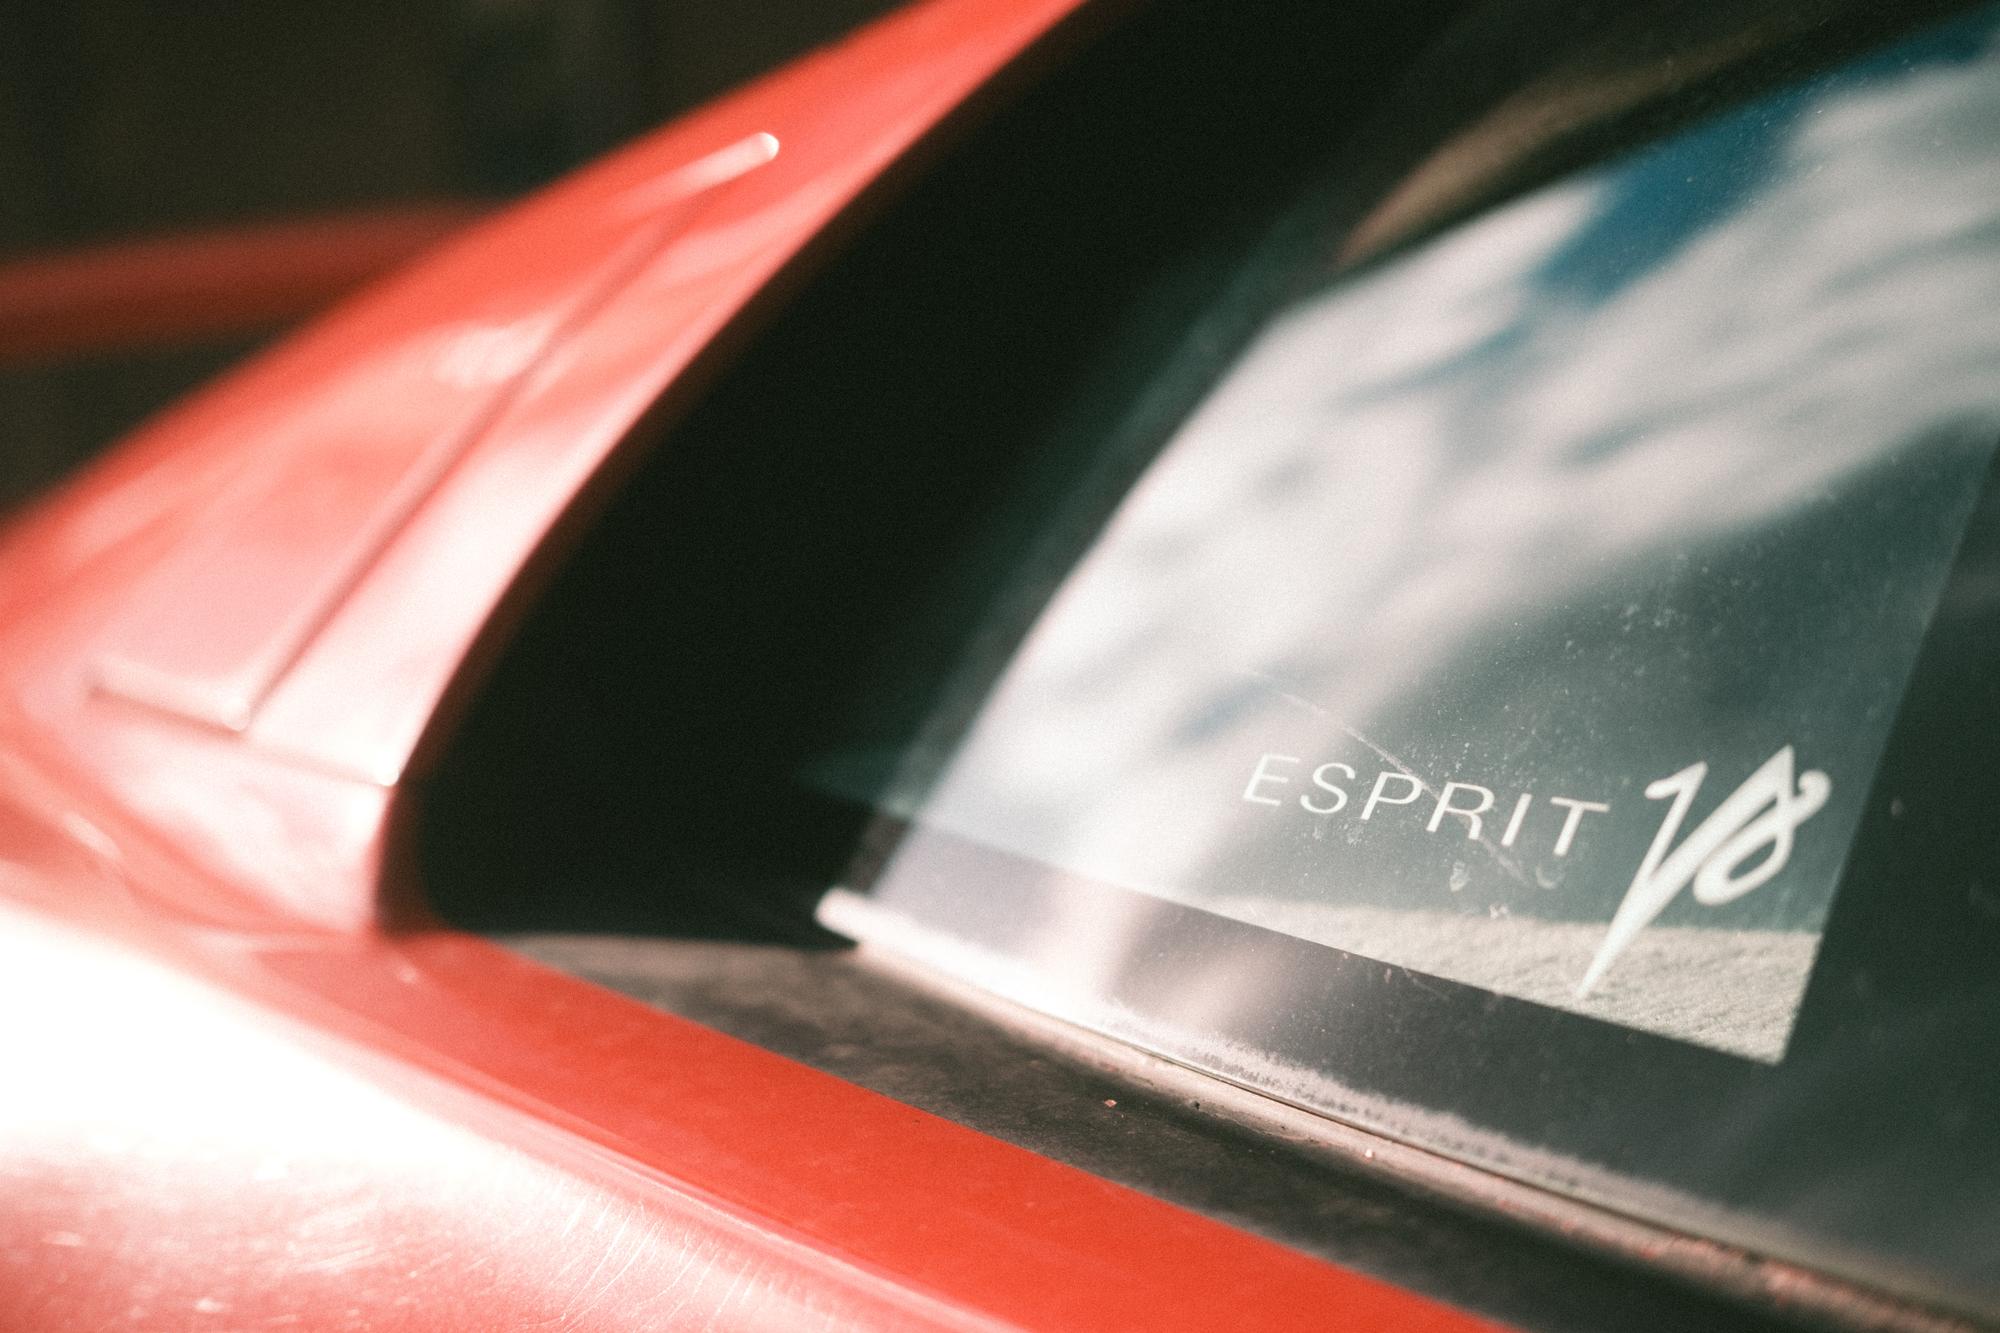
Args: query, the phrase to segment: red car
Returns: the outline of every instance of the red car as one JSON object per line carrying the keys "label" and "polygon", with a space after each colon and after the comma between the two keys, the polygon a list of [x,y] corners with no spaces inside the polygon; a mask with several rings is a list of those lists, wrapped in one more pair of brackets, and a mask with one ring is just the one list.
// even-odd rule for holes
{"label": "red car", "polygon": [[18,1328],[1339,1327],[1957,1327],[2000,1318],[2000,689],[2000,491],[2000,8],[1816,3],[1419,6],[931,0],[680,122],[471,232],[150,424],[74,484],[15,520],[0,546],[0,979],[9,1009],[0,1113],[0,1323]]}

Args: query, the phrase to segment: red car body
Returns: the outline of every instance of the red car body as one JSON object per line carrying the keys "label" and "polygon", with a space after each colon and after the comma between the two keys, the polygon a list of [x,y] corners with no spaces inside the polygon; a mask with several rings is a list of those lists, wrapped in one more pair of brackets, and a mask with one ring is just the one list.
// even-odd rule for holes
{"label": "red car body", "polygon": [[0,553],[0,987],[9,1009],[0,1043],[0,1324],[14,1328],[960,1327],[1472,1327],[1455,1311],[963,1128],[536,964],[428,920],[405,839],[412,786],[541,574],[623,474],[643,425],[673,411],[855,205],[1031,49],[1055,50],[1081,21],[1077,0],[935,0],[699,113],[475,231],[156,421],[65,492],[14,522]]}

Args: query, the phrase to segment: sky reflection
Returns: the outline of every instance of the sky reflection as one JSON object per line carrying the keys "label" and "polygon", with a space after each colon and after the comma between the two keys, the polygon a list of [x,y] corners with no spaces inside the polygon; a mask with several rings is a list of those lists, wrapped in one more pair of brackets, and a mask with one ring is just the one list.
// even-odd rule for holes
{"label": "sky reflection", "polygon": [[[925,822],[1022,857],[1511,993],[1771,1058],[1780,1050],[1901,690],[2000,431],[2000,74],[1989,13],[1743,108],[1601,170],[1528,196],[1281,313],[1185,425],[1042,615],[939,781],[895,800]],[[1698,761],[1713,771],[1695,819],[1783,746],[1831,777],[1833,793],[1770,883],[1724,907],[1677,900],[1659,919],[1680,950],[1589,1001],[1573,991],[1665,812],[1643,788]],[[1116,913],[1047,924],[1066,971],[1116,974],[1123,953]],[[1689,1012],[1676,972],[1727,998],[1739,977],[1745,1026]],[[1358,816],[1372,779],[1404,773],[1422,793]],[[1548,929],[1497,959],[1468,941],[1516,936],[1540,920]],[[1562,851],[1559,797],[1590,804]],[[1518,794],[1534,796],[1512,838],[1498,833]],[[1450,781],[1474,784],[1450,813],[1432,819]],[[1343,805],[1310,776],[1331,762]],[[1525,918],[1484,936],[1470,923]],[[1460,814],[1490,792],[1478,826]],[[877,891],[894,903],[894,864]]]}

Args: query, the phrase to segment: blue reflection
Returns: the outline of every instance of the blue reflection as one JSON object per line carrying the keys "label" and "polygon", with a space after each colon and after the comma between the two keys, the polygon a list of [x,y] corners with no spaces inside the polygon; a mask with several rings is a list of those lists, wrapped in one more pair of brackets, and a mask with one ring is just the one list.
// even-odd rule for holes
{"label": "blue reflection", "polygon": [[1552,253],[1529,278],[1547,298],[1599,303],[1642,276],[1660,268],[1693,238],[1734,214],[1774,172],[1794,121],[1814,102],[1818,89],[1784,92],[1637,155],[1614,173],[1598,213]]}
{"label": "blue reflection", "polygon": [[1775,174],[1796,121],[1830,93],[1857,90],[1872,82],[1906,77],[1932,66],[1969,63],[1983,58],[1991,39],[1992,17],[1978,13],[1857,61],[1818,79],[1773,94],[1633,156],[1616,168],[1599,214],[1547,258],[1532,278],[1548,295],[1597,302],[1661,265],[1699,233],[1726,220]]}

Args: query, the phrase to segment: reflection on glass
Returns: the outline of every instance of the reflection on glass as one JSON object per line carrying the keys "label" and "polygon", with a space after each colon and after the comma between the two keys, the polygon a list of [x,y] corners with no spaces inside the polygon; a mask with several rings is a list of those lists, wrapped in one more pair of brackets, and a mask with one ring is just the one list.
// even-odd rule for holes
{"label": "reflection on glass", "polygon": [[[1856,826],[1878,762],[1923,632],[2000,436],[2000,64],[1986,14],[1729,114],[1593,173],[1521,199],[1403,257],[1300,299],[1278,313],[1132,490],[1003,670],[969,663],[964,690],[984,697],[954,753],[884,802],[898,816],[1019,858],[1446,978],[1768,1061],[1782,1054]],[[1029,950],[1075,983],[1108,982],[1123,964],[1122,917],[1077,904]],[[900,891],[894,855],[870,889],[891,910]]]}

